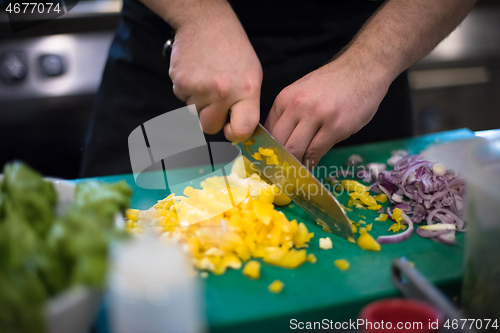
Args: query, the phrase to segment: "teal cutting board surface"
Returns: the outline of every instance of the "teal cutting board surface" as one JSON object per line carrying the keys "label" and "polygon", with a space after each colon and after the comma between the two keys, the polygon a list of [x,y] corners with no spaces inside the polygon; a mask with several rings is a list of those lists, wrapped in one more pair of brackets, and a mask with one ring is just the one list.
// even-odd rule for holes
{"label": "teal cutting board surface", "polygon": [[[222,276],[209,275],[207,279],[199,279],[204,288],[207,321],[211,332],[275,332],[290,331],[290,320],[307,321],[319,321],[326,319],[336,322],[355,318],[363,306],[376,299],[399,296],[390,279],[390,264],[395,258],[404,257],[413,262],[421,273],[451,297],[459,293],[462,274],[463,244],[463,234],[458,234],[457,245],[449,246],[422,238],[415,234],[405,242],[382,246],[381,252],[364,251],[356,245],[325,232],[306,214],[297,206],[281,208],[288,218],[305,222],[309,230],[315,234],[309,245],[308,252],[316,255],[317,261],[314,265],[307,262],[297,269],[292,270],[263,264],[260,278],[257,282],[242,276],[241,270],[230,270]],[[321,161],[318,167],[320,180],[325,178],[324,167],[345,166],[346,158],[355,153],[361,155],[366,163],[374,162],[385,163],[393,150],[404,149],[413,155],[434,144],[471,137],[474,132],[464,129],[412,138],[332,149]],[[132,174],[97,178],[102,181],[112,182],[124,179],[134,190],[132,208],[147,209],[170,193],[166,191],[141,189],[136,186]],[[378,222],[373,219],[378,215],[375,211],[355,210],[347,214],[354,222],[362,219],[374,225],[371,234],[375,237],[386,234],[391,222]],[[283,281],[286,288],[279,294],[271,294],[266,287],[276,279]],[[333,242],[333,250],[319,250],[319,240],[323,237],[330,237]],[[345,259],[351,263],[348,271],[340,271],[333,263],[337,259]],[[337,199],[347,206],[348,195],[344,193]],[[205,170],[207,174],[212,170],[207,166]]]}

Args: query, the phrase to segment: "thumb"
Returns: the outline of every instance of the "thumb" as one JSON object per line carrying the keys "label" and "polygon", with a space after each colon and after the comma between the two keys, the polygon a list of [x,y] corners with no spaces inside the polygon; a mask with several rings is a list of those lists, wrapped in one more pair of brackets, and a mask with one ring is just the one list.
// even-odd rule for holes
{"label": "thumb", "polygon": [[259,122],[260,114],[260,103],[259,99],[245,99],[236,103],[231,107],[230,120],[224,127],[224,132],[227,139],[232,142],[242,142],[248,140],[255,130]]}

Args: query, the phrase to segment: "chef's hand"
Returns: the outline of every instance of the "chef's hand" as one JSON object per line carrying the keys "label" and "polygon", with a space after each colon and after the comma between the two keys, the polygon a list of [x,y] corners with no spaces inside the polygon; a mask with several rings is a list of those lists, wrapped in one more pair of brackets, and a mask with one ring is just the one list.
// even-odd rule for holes
{"label": "chef's hand", "polygon": [[203,131],[208,134],[215,134],[224,128],[224,132],[227,139],[233,142],[241,142],[247,140],[253,133],[259,121],[260,113],[260,92],[262,81],[262,68],[259,60],[244,30],[235,14],[227,3],[218,3],[225,7],[210,7],[194,20],[184,23],[177,28],[172,50],[169,74],[173,82],[173,89],[176,96],[189,105],[195,104],[199,113],[200,121]]}
{"label": "chef's hand", "polygon": [[282,90],[275,100],[266,122],[265,126],[278,141],[309,168],[313,168],[318,163],[322,156],[338,142],[346,139],[367,124],[373,117],[387,91],[392,80],[386,79],[384,74],[376,70],[372,71],[341,57],[310,73]]}

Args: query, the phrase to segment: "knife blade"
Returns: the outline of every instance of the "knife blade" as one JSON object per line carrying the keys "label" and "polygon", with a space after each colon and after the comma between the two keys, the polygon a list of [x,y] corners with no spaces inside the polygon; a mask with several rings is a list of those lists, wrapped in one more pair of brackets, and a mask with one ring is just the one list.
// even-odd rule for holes
{"label": "knife blade", "polygon": [[[300,207],[322,225],[325,230],[345,239],[353,236],[351,227],[345,211],[329,190],[325,188],[321,182],[300,162],[277,141],[260,123],[250,139],[256,141],[250,146],[243,143],[239,143],[242,155],[252,162],[261,174],[262,178],[277,186],[281,189]],[[262,161],[257,160],[251,155],[257,152],[259,147],[270,148],[274,151],[278,158],[279,165],[268,165],[265,159]]]}

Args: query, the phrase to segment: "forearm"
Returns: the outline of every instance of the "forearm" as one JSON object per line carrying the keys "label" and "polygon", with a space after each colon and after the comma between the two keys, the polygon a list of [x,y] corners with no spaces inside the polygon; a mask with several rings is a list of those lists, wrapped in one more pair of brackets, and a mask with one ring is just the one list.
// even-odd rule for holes
{"label": "forearm", "polygon": [[139,0],[170,24],[175,31],[187,25],[193,25],[206,26],[206,24],[223,21],[222,19],[237,19],[231,7],[226,0]]}
{"label": "forearm", "polygon": [[426,55],[462,21],[473,6],[477,0],[389,0],[363,27],[340,57],[356,62],[355,66],[372,70],[393,80],[396,76]]}

